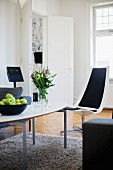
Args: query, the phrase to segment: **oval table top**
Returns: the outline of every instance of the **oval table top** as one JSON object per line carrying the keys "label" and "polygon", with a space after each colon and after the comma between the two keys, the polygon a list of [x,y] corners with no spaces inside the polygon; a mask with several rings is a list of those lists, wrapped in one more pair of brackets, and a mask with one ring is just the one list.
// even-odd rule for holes
{"label": "oval table top", "polygon": [[40,116],[41,116],[55,112],[60,110],[66,107],[68,105],[65,103],[51,103],[46,106],[38,106],[38,103],[37,105],[35,104],[28,105],[26,109],[21,113],[17,115],[7,116],[0,114],[0,124],[3,123],[15,122],[16,121],[25,120],[33,118]]}

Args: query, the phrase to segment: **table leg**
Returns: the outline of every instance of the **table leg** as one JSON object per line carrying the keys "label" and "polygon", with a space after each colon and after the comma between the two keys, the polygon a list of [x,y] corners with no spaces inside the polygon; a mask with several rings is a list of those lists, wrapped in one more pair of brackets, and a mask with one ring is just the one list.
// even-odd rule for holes
{"label": "table leg", "polygon": [[23,169],[26,170],[27,170],[27,147],[26,134],[26,122],[23,122],[23,164],[24,162]]}
{"label": "table leg", "polygon": [[35,145],[35,118],[32,118],[32,129],[33,141],[33,145]]}
{"label": "table leg", "polygon": [[67,114],[65,109],[64,112],[64,148],[67,148]]}
{"label": "table leg", "polygon": [[31,131],[31,118],[29,121],[29,131]]}

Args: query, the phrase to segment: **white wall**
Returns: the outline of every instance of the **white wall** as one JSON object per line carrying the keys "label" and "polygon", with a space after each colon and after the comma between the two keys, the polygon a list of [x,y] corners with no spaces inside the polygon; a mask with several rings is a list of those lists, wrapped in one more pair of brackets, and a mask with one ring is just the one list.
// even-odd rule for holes
{"label": "white wall", "polygon": [[57,15],[55,16],[60,15],[60,1],[62,0],[48,0],[47,6],[48,10],[48,15]]}
{"label": "white wall", "polygon": [[47,0],[32,0],[32,6],[33,12],[38,12],[40,15],[43,14],[47,15]]}
{"label": "white wall", "polygon": [[35,12],[41,15],[60,15],[60,0],[32,0],[32,8],[33,12]]}
{"label": "white wall", "polygon": [[74,93],[75,99],[77,98],[80,93],[86,79],[88,73],[89,67],[89,26],[89,2],[86,0],[61,0],[61,15],[64,16],[69,16],[74,17]]}
{"label": "white wall", "polygon": [[19,53],[20,55],[19,48],[19,31],[20,26],[19,21],[20,23],[19,13],[19,9],[20,9],[18,4],[10,0],[0,0],[0,86],[13,86],[12,83],[9,83],[8,80],[6,72],[6,67],[9,66],[14,66],[18,64],[19,64]]}

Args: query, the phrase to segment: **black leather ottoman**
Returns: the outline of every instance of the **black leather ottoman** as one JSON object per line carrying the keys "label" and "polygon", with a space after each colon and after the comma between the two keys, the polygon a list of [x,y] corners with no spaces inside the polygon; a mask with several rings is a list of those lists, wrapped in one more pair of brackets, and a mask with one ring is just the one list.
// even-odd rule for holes
{"label": "black leather ottoman", "polygon": [[83,123],[83,170],[113,170],[113,119],[102,119],[98,118],[96,119],[92,119],[88,121]]}

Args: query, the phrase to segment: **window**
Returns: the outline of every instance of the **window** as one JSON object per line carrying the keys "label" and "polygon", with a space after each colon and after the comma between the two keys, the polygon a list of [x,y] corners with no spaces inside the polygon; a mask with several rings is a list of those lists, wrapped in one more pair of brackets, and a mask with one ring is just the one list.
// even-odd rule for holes
{"label": "window", "polygon": [[94,31],[94,47],[93,45],[94,53],[94,65],[98,66],[99,65],[109,65],[110,67],[110,78],[113,78],[113,3],[112,5],[106,6],[104,6],[94,7],[93,13],[94,19],[93,17]]}

